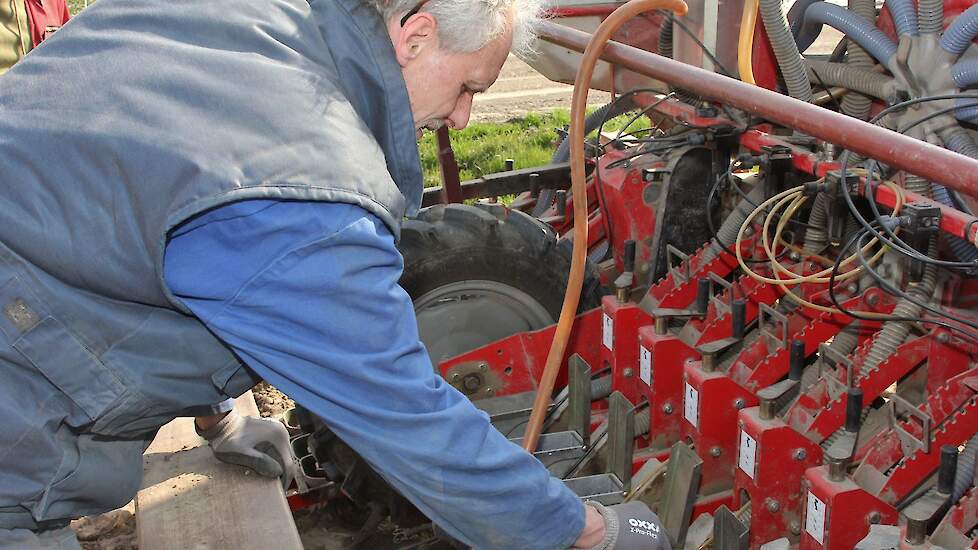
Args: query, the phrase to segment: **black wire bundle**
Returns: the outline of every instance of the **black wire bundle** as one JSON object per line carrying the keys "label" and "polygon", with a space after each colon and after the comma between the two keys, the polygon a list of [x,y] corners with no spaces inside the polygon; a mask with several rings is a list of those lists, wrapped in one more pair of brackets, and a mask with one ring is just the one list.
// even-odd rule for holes
{"label": "black wire bundle", "polygon": [[[907,293],[891,284],[869,265],[861,251],[867,237],[875,237],[891,249],[912,260],[948,269],[966,270],[970,273],[978,268],[978,263],[941,260],[929,257],[908,244],[897,236],[887,219],[880,212],[875,197],[876,182],[873,176],[882,170],[875,162],[867,171],[865,196],[875,219],[872,223],[865,218],[856,206],[846,182],[852,153],[846,149],[840,158],[841,193],[851,213],[863,228],[850,238],[836,260],[829,281],[829,296],[834,306],[847,315],[857,319],[876,320],[845,309],[839,302],[835,292],[835,279],[847,250],[855,244],[856,253],[862,267],[869,273],[885,292],[914,304],[936,315],[978,330],[978,323],[952,315],[927,303],[916,300]],[[889,114],[926,102],[965,99],[978,99],[978,94],[947,94],[916,98],[895,104],[885,109],[871,119],[869,123],[877,123]],[[971,340],[978,341],[978,335],[946,322],[918,317],[887,316],[881,320],[917,322],[933,324],[961,333]],[[904,134],[917,126],[935,118],[978,103],[943,108],[919,118],[897,132]]]}

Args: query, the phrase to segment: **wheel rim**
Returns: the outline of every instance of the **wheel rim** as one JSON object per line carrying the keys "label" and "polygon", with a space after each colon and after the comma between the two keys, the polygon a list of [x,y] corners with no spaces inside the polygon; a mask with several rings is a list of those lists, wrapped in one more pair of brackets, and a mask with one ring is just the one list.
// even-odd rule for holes
{"label": "wheel rim", "polygon": [[481,280],[468,280],[449,284],[430,291],[414,301],[420,337],[425,344],[434,364],[518,332],[541,329],[554,323],[552,315],[532,296],[514,287],[493,281]]}

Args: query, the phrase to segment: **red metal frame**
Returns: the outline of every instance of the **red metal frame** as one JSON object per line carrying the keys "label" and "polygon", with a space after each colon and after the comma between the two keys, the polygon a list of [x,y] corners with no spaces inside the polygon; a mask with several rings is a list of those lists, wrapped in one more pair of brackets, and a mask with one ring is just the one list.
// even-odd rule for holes
{"label": "red metal frame", "polygon": [[740,509],[748,500],[752,503],[751,514],[750,547],[756,548],[765,543],[789,535],[793,543],[798,541],[802,525],[802,513],[805,494],[799,481],[807,469],[819,466],[822,461],[822,448],[806,438],[778,417],[767,420],[761,418],[759,408],[755,407],[740,411],[737,462],[734,486],[734,506]]}

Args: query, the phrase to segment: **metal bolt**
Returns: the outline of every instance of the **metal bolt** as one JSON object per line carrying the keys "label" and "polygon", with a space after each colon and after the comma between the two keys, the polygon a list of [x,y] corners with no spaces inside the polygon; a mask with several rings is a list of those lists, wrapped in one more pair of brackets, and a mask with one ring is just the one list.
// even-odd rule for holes
{"label": "metal bolt", "polygon": [[495,389],[491,386],[490,386],[485,389],[485,393],[490,396],[494,394],[495,393]]}
{"label": "metal bolt", "polygon": [[801,254],[797,252],[792,252],[789,256],[791,260],[797,262],[801,260]]}
{"label": "metal bolt", "polygon": [[488,369],[488,364],[486,363],[481,363],[479,364],[479,368],[482,372],[486,372]]}
{"label": "metal bolt", "polygon": [[673,410],[674,410],[672,405],[670,404],[665,404],[662,408],[663,412],[668,415],[668,414],[672,414]]}
{"label": "metal bolt", "polygon": [[634,369],[630,368],[625,368],[623,371],[623,376],[627,378],[633,376],[634,374]]}
{"label": "metal bolt", "polygon": [[927,532],[927,522],[918,518],[907,518],[905,534],[905,541],[910,544],[914,545],[923,544],[926,538]]}
{"label": "metal bolt", "polygon": [[800,535],[801,528],[800,527],[800,523],[797,521],[791,521],[789,525],[790,530],[793,535]]}
{"label": "metal bolt", "polygon": [[772,499],[768,499],[766,503],[766,507],[769,512],[774,513],[778,512],[780,509],[780,503],[776,500]]}
{"label": "metal bolt", "polygon": [[721,456],[722,452],[721,448],[717,446],[715,446],[710,449],[710,455],[716,458],[720,456]]}
{"label": "metal bolt", "polygon": [[796,449],[793,454],[794,459],[799,461],[803,460],[807,458],[807,452],[803,449]]}
{"label": "metal bolt", "polygon": [[744,408],[746,403],[744,399],[743,398],[739,398],[734,401],[734,407],[739,410]]}
{"label": "metal bolt", "polygon": [[713,372],[716,367],[716,359],[715,354],[711,353],[704,353],[702,356],[702,360],[701,364],[704,371],[709,372]]}
{"label": "metal bolt", "polygon": [[458,381],[460,378],[460,374],[456,372],[451,375],[450,379],[452,383],[458,382]]}
{"label": "metal bolt", "polygon": [[654,324],[654,330],[656,334],[661,336],[666,334],[668,329],[668,320],[664,317],[656,317]]}
{"label": "metal bolt", "polygon": [[470,394],[473,393],[479,389],[483,382],[481,376],[474,374],[469,374],[464,377],[461,384],[466,391]]}
{"label": "metal bolt", "polygon": [[937,335],[937,339],[939,343],[945,344],[949,342],[950,338],[949,334],[946,332],[941,332]]}
{"label": "metal bolt", "polygon": [[879,524],[881,520],[881,514],[877,511],[872,511],[867,517],[869,524]]}
{"label": "metal bolt", "polygon": [[867,304],[874,307],[880,303],[880,297],[877,293],[873,293],[867,296],[865,300]]}
{"label": "metal bolt", "polygon": [[830,458],[829,467],[829,480],[835,482],[841,482],[846,478],[849,460],[848,459]]}
{"label": "metal bolt", "polygon": [[855,294],[858,290],[858,286],[855,284],[850,284],[846,287],[848,292]]}

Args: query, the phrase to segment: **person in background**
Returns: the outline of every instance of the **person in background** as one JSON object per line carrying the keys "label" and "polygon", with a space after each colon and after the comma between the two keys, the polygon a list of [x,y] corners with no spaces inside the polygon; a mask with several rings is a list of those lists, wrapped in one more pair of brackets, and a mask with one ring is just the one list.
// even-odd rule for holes
{"label": "person in background", "polygon": [[65,24],[71,17],[64,0],[0,0],[0,74],[4,73],[25,55]]}

